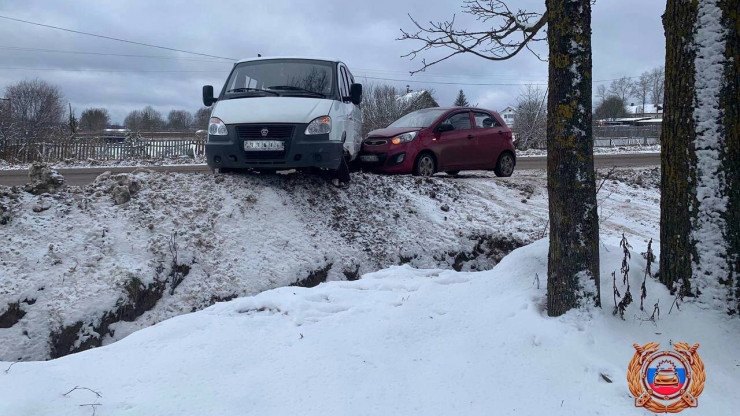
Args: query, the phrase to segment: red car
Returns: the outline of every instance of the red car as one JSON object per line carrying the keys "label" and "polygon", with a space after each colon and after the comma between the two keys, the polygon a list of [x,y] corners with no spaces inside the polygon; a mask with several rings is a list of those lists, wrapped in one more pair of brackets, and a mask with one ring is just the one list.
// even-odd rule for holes
{"label": "red car", "polygon": [[387,128],[371,131],[363,142],[359,158],[364,168],[383,173],[399,173],[429,176],[441,171],[454,175],[463,170],[493,170],[497,176],[507,177],[512,175],[516,163],[515,150],[512,141],[512,132],[496,112],[475,108],[455,107],[453,108],[428,108],[409,113],[391,124]]}

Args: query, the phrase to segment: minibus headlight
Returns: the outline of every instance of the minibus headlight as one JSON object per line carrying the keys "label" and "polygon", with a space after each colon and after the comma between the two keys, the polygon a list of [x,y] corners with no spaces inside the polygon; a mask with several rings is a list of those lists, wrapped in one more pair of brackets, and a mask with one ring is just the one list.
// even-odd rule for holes
{"label": "minibus headlight", "polygon": [[327,134],[331,132],[331,128],[332,126],[331,121],[331,117],[327,116],[321,116],[311,121],[308,125],[305,131],[305,135]]}
{"label": "minibus headlight", "polygon": [[211,135],[217,135],[222,136],[228,134],[227,128],[223,121],[216,117],[212,117],[209,121],[208,134]]}

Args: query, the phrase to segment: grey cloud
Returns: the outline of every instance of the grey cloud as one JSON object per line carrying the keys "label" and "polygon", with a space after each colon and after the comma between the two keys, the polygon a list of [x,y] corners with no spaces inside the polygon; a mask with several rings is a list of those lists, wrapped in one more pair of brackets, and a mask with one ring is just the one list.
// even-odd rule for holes
{"label": "grey cloud", "polygon": [[[430,81],[474,83],[517,83],[523,81],[546,81],[548,66],[527,52],[505,62],[491,62],[471,56],[457,56],[412,77],[407,72],[419,68],[420,62],[400,57],[417,45],[394,40],[400,35],[399,28],[412,29],[407,12],[422,22],[444,20],[457,13],[461,22],[478,24],[459,14],[461,1],[422,2],[405,0],[349,1],[170,1],[95,1],[53,2],[38,0],[11,0],[0,3],[0,14],[95,33],[222,56],[239,58],[257,55],[309,55],[338,57],[346,61],[358,79],[363,80],[362,75],[411,81],[411,88],[434,87],[441,105],[451,104],[460,88],[464,89],[471,102],[494,109],[501,109],[513,103],[519,91],[518,86],[470,86],[434,84]],[[174,108],[197,109],[200,105],[200,89],[203,84],[222,85],[231,65],[191,60],[171,60],[14,51],[0,48],[0,67],[79,69],[100,69],[120,71],[212,71],[208,72],[114,72],[73,72],[0,69],[0,91],[7,85],[25,78],[39,77],[60,86],[78,112],[91,105],[109,108],[114,121],[122,121],[128,111],[150,104],[164,113]],[[599,0],[593,8],[594,79],[606,79],[638,74],[662,63],[665,48],[660,18],[665,2],[638,0]],[[8,46],[145,55],[163,55],[199,59],[195,56],[126,44],[3,20],[0,24],[0,46]],[[541,11],[544,7],[542,0],[512,1],[509,5]],[[409,82],[391,82],[401,88]],[[545,43],[536,48],[545,53]]]}

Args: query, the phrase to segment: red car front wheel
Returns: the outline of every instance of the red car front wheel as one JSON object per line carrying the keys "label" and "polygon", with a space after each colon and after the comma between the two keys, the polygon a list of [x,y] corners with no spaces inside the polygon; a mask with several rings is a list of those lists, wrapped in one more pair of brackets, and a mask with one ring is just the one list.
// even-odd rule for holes
{"label": "red car front wheel", "polygon": [[512,154],[508,152],[505,152],[500,155],[494,170],[495,175],[501,177],[507,177],[511,176],[514,170],[515,163],[514,158]]}
{"label": "red car front wheel", "polygon": [[433,156],[429,153],[423,153],[417,157],[414,167],[413,174],[419,176],[423,176],[428,177],[433,175],[436,171],[436,162]]}

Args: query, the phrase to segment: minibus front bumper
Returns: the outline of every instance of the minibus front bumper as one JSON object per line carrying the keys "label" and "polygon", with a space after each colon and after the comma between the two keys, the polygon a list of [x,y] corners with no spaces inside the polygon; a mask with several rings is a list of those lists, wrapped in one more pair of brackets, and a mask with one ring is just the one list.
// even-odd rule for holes
{"label": "minibus front bumper", "polygon": [[[253,124],[227,125],[228,134],[219,136],[209,134],[206,146],[206,153],[207,163],[210,168],[226,168],[230,169],[251,168],[277,170],[313,167],[331,169],[338,169],[344,153],[342,142],[329,140],[329,134],[305,135],[306,124],[272,124]],[[283,142],[283,150],[257,150],[245,149],[245,141],[274,141]]]}

